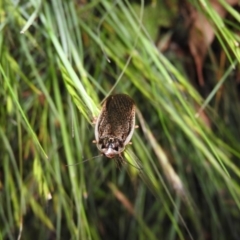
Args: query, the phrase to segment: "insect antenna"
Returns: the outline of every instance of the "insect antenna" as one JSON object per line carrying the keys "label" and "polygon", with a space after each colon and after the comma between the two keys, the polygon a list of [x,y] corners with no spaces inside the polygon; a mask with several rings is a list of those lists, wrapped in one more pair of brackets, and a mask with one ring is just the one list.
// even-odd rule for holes
{"label": "insect antenna", "polygon": [[127,160],[123,156],[119,155],[116,157],[116,163],[119,169],[121,165],[121,164],[126,163],[124,164],[129,164],[131,166],[135,168],[141,172],[143,169],[143,167],[135,160],[136,161],[136,165],[133,164]]}
{"label": "insect antenna", "polygon": [[104,154],[100,154],[96,156],[88,159],[86,159],[80,162],[73,164],[68,164],[64,166],[75,166],[83,163],[89,161],[93,159],[95,159],[103,155]]}

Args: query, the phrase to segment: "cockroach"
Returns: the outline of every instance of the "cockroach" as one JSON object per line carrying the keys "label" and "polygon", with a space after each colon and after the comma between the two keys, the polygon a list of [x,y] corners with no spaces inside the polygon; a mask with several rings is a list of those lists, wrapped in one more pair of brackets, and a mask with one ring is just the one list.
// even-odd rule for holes
{"label": "cockroach", "polygon": [[132,98],[125,94],[116,94],[114,95],[110,95],[104,102],[100,114],[96,120],[95,131],[95,142],[99,150],[102,154],[108,158],[112,158],[116,157],[117,161],[121,162],[122,156],[121,154],[124,150],[126,145],[129,144],[135,129],[135,104]]}

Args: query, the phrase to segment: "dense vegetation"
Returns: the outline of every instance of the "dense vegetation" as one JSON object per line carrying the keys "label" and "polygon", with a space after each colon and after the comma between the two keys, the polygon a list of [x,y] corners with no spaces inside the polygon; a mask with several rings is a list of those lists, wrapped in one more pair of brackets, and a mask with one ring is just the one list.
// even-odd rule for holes
{"label": "dense vegetation", "polygon": [[[211,1],[204,0],[184,2],[175,0],[165,1],[112,1],[102,0],[92,1],[34,0],[26,1],[0,0],[0,97],[1,101],[0,116],[0,239],[179,239],[240,239],[240,146],[240,71],[239,28],[240,16],[237,1]],[[124,157],[128,163],[119,169],[113,160],[100,156],[96,146],[92,142],[94,135],[93,118],[98,115],[102,100],[111,93],[126,93],[133,98],[138,109],[137,122],[140,128],[135,130],[131,145],[127,147]],[[91,160],[82,163],[86,158]]]}

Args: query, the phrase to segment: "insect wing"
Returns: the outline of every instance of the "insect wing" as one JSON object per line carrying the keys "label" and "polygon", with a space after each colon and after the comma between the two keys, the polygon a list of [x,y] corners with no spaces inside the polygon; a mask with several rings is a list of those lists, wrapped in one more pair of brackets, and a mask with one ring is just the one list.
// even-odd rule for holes
{"label": "insect wing", "polygon": [[134,102],[128,95],[122,94],[115,94],[117,95],[112,95],[107,98],[104,102],[99,116],[97,119],[95,129],[95,137],[99,150],[105,153],[106,156],[112,157],[117,154],[119,154],[123,151],[125,147],[130,141],[134,131],[135,123],[135,106]]}

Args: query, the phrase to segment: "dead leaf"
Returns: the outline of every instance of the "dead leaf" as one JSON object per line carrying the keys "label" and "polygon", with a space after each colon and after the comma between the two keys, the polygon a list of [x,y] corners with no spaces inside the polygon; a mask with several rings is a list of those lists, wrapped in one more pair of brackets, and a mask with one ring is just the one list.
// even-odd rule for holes
{"label": "dead leaf", "polygon": [[[203,64],[209,47],[213,41],[215,36],[214,29],[212,25],[209,21],[205,16],[195,9],[191,8],[191,10],[190,19],[193,20],[189,31],[189,35],[188,42],[189,48],[195,63],[198,79],[200,85],[203,86],[204,84],[204,79],[202,70],[203,68]],[[210,3],[215,11],[219,14],[222,18],[226,16],[226,11],[224,7],[216,0],[211,0]],[[235,5],[239,1],[235,0],[228,0],[227,2],[231,5]]]}
{"label": "dead leaf", "polygon": [[205,125],[206,126],[210,129],[211,127],[211,121],[208,116],[206,112],[205,113],[204,109],[200,109],[202,108],[198,105],[195,105],[196,113],[197,111],[197,116]]}
{"label": "dead leaf", "polygon": [[117,188],[114,184],[110,183],[108,183],[109,188],[111,189],[114,195],[122,204],[128,211],[131,215],[134,215],[134,208],[132,204],[122,192],[118,189]]}

